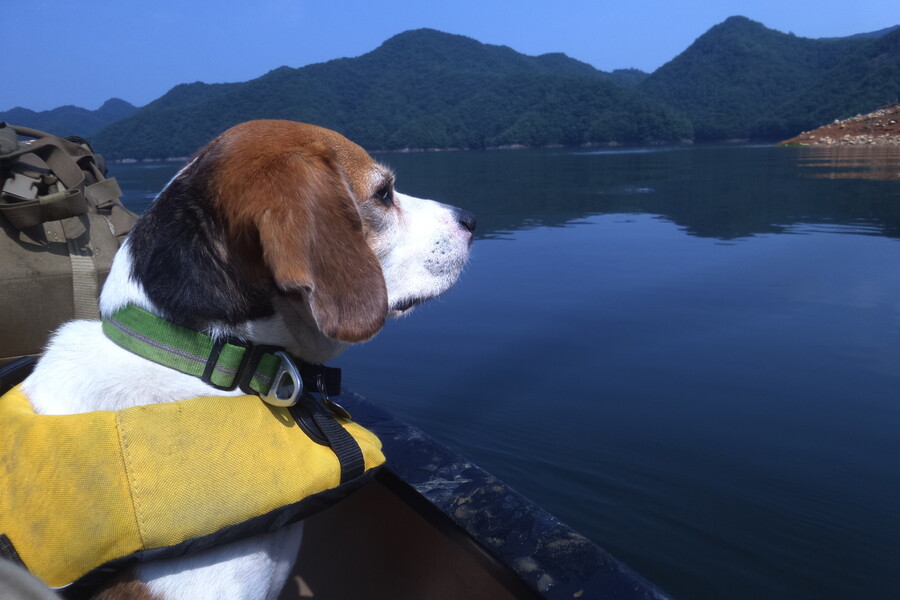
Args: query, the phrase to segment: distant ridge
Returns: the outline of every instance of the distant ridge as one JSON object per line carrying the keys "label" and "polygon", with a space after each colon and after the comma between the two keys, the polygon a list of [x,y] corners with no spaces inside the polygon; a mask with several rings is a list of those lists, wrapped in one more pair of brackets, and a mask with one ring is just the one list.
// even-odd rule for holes
{"label": "distant ridge", "polygon": [[639,90],[634,82],[641,80],[640,72],[605,73],[560,53],[531,57],[506,47],[483,44],[470,38],[422,28],[396,35],[371,52],[356,58],[338,59],[297,69],[282,67],[246,83],[211,85],[197,83],[178,86],[126,119],[110,125],[96,137],[96,144],[110,157],[157,158],[188,155],[224,129],[239,122],[259,118],[283,118],[309,122],[336,129],[370,150],[449,148],[480,148],[514,145],[637,143],[691,138],[691,125],[682,115]]}
{"label": "distant ridge", "polygon": [[355,58],[341,58],[296,69],[283,66],[245,83],[213,84],[183,83],[140,109],[114,99],[95,112],[69,106],[38,113],[19,108],[0,114],[1,119],[62,133],[86,136],[111,158],[162,158],[186,156],[232,124],[254,118],[283,118],[311,122],[338,130],[371,150],[477,148],[562,145],[635,144],[756,139],[772,141],[900,101],[900,25],[841,38],[810,39],[776,31],[745,17],[735,15],[709,29],[680,54],[651,74],[632,69],[604,72],[559,52],[530,57],[505,46],[488,45],[467,37],[424,28],[395,35],[373,51]]}
{"label": "distant ridge", "polygon": [[900,25],[894,25],[886,28],[871,32],[862,33],[856,34],[842,38],[819,38],[822,39],[842,39],[865,38],[879,38],[884,36],[898,29],[900,29]]}
{"label": "distant ridge", "polygon": [[836,120],[847,119],[900,101],[900,27],[895,27],[887,34],[874,38],[856,38],[849,40],[854,43],[843,54],[816,82],[800,92],[780,107],[780,114],[772,118],[774,122],[770,125],[764,122],[760,124],[782,139]]}
{"label": "distant ridge", "polygon": [[19,107],[14,108],[8,111],[0,112],[0,120],[16,125],[27,126],[61,136],[77,135],[83,137],[91,137],[108,125],[114,122],[130,116],[138,109],[124,100],[113,98],[105,102],[99,109],[92,111],[71,105],[60,107],[50,110],[38,112]]}
{"label": "distant ridge", "polygon": [[[885,39],[849,38],[822,40],[802,38],[770,29],[745,17],[731,17],[705,33],[673,60],[659,68],[640,85],[643,90],[686,112],[692,123],[698,140],[720,140],[734,138],[786,138],[785,129],[806,129],[816,125],[809,120],[819,117],[808,102],[799,103],[813,89],[826,84],[830,90],[828,98],[818,93],[812,101],[829,105],[829,111],[836,113],[823,118],[833,119],[846,112],[859,112],[858,103],[848,96],[847,90],[857,87],[862,52]],[[871,104],[868,109],[890,101],[900,86],[900,77],[883,83],[868,81],[863,84],[873,93],[863,93]],[[900,64],[900,53],[895,50],[885,53],[884,60],[895,67]]]}

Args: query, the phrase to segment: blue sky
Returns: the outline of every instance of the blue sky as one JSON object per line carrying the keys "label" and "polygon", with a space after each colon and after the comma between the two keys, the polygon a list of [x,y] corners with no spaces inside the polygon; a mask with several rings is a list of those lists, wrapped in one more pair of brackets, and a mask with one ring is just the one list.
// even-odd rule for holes
{"label": "blue sky", "polygon": [[119,97],[141,107],[180,83],[199,81],[210,83],[246,81],[280,66],[298,67],[335,58],[357,56],[373,50],[390,37],[405,30],[424,27],[465,35],[486,43],[505,45],[529,55],[559,51],[604,70],[634,67],[650,72],[676,56],[709,28],[733,15],[744,15],[774,29],[806,37],[834,37],[877,30],[900,23],[900,0],[555,0],[551,1],[447,0],[215,0],[0,0],[0,20],[4,34],[4,49],[0,57],[0,111],[19,106],[41,111],[68,103],[94,110],[110,97]]}

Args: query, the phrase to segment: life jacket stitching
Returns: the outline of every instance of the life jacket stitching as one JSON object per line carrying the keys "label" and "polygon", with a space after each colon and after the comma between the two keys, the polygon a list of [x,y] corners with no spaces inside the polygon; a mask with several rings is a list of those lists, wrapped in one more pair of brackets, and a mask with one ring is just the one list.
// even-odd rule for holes
{"label": "life jacket stitching", "polygon": [[144,521],[144,517],[141,505],[139,501],[140,493],[137,482],[137,478],[133,476],[131,465],[131,459],[129,446],[124,427],[121,421],[121,413],[116,413],[116,426],[121,450],[122,462],[127,478],[129,498],[131,502],[135,519],[136,527],[141,542],[142,548],[147,548],[147,543],[145,539],[142,525]]}

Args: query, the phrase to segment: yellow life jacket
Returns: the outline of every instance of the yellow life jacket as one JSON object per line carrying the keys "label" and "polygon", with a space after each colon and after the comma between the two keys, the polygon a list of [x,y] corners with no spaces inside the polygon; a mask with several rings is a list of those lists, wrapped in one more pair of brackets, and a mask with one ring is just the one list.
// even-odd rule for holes
{"label": "yellow life jacket", "polygon": [[234,397],[200,397],[184,401],[70,415],[37,415],[18,386],[0,399],[0,552],[23,563],[33,574],[52,587],[66,586],[101,566],[133,560],[177,555],[274,529],[307,515],[364,481],[384,460],[379,439],[367,429],[344,419],[336,420],[358,445],[364,464],[350,481],[341,482],[343,467],[330,445],[312,439],[295,410],[326,410],[321,402],[309,396],[292,408],[270,406],[254,395]]}

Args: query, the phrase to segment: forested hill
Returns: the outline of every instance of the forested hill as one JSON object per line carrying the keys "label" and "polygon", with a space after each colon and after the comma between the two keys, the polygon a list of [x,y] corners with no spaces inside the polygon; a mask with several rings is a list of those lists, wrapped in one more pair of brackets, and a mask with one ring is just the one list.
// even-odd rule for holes
{"label": "forested hill", "polygon": [[848,47],[846,54],[812,85],[789,100],[774,114],[758,124],[759,129],[769,132],[771,137],[782,138],[832,122],[871,112],[889,104],[900,102],[900,28],[896,27],[873,39],[865,39],[865,43]]}
{"label": "forested hill", "polygon": [[29,127],[62,136],[78,135],[84,137],[91,137],[110,124],[134,114],[137,108],[123,100],[114,98],[107,101],[98,109],[93,111],[71,105],[59,107],[51,110],[37,112],[25,108],[19,107],[6,111],[0,112],[0,121]]}
{"label": "forested hill", "polygon": [[187,156],[229,126],[248,119],[281,118],[305,121],[336,129],[370,150],[601,144],[611,143],[640,144],[685,140],[716,141],[731,139],[781,140],[818,126],[900,101],[900,26],[844,38],[810,39],[776,31],[744,17],[731,17],[703,34],[682,53],[650,75],[634,69],[605,72],[560,53],[529,57],[507,47],[488,45],[466,37],[425,29],[399,33],[368,54],[297,68],[282,67],[245,83],[179,85],[140,110],[116,100],[93,112],[68,106],[38,114],[18,108],[0,115],[0,119],[60,133],[86,136],[110,158],[162,158]]}
{"label": "forested hill", "polygon": [[900,29],[895,27],[868,34],[836,39],[807,39],[776,31],[743,17],[733,17],[709,30],[677,57],[657,70],[639,85],[642,90],[685,112],[691,120],[697,140],[715,140],[752,137],[774,139],[787,137],[838,118],[845,118],[898,100],[900,96]]}
{"label": "forested hill", "polygon": [[253,118],[284,118],[310,122],[338,130],[370,150],[412,148],[477,148],[518,144],[539,145],[620,142],[631,143],[692,138],[692,127],[684,116],[636,88],[644,74],[633,70],[606,73],[559,53],[530,57],[506,47],[486,45],[465,37],[428,30],[416,30],[397,35],[372,52],[356,58],[340,59],[297,69],[282,67],[247,83],[211,85],[197,83],[179,86],[126,119],[111,125],[92,141],[109,157],[155,158],[187,155],[230,125]]}

